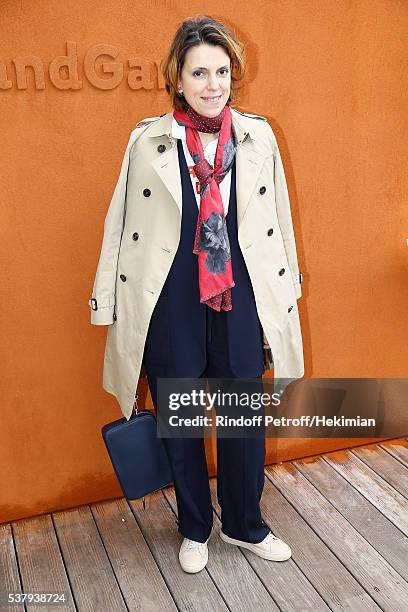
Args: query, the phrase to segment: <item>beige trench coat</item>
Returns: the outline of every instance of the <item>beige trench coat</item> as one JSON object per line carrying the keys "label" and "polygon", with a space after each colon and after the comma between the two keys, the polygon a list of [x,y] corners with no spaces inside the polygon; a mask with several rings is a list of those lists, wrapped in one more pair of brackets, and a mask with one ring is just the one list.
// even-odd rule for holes
{"label": "beige trench coat", "polygon": [[[131,133],[124,156],[119,177],[104,223],[104,235],[90,302],[91,324],[108,325],[103,372],[103,388],[117,398],[124,416],[129,419],[132,413],[150,319],[173,261],[180,239],[182,192],[176,139],[171,138],[172,111],[161,116],[142,120]],[[282,391],[289,382],[304,375],[303,348],[297,301],[301,296],[301,283],[288,193],[284,171],[275,135],[265,117],[242,113],[231,107],[232,120],[238,139],[236,155],[236,176],[238,239],[253,287],[258,314],[265,335],[273,354],[275,380]]]}

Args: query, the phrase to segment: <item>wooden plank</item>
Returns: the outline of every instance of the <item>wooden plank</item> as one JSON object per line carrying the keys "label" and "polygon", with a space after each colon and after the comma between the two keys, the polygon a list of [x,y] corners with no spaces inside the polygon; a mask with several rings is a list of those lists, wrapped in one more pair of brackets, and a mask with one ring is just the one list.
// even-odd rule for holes
{"label": "wooden plank", "polygon": [[376,445],[367,445],[349,451],[361,460],[393,487],[404,497],[408,498],[408,468],[403,465],[394,457],[393,457],[383,449]]}
{"label": "wooden plank", "polygon": [[408,441],[405,439],[398,439],[379,444],[381,448],[399,460],[404,466],[408,467]]}
{"label": "wooden plank", "polygon": [[125,604],[109,560],[95,524],[90,508],[86,505],[69,510],[53,513],[53,517],[65,564],[77,606],[81,610],[114,610],[119,612],[126,609]]}
{"label": "wooden plank", "polygon": [[[354,528],[324,497],[293,464],[269,467],[267,473],[277,487],[337,558],[350,573],[382,609],[405,611],[408,598],[408,585],[392,567]],[[349,590],[345,588],[340,597],[340,601],[350,604]],[[361,605],[353,601],[352,606],[360,611]],[[334,573],[330,571],[332,578]]]}
{"label": "wooden plank", "polygon": [[[231,611],[236,612],[246,612],[251,609],[272,611],[279,610],[267,589],[237,547],[233,547],[223,542],[219,536],[220,521],[215,514],[212,534],[208,545],[209,551],[209,559],[206,569],[219,590]],[[167,488],[165,492],[165,496],[177,516],[177,504],[174,489]],[[210,482],[215,480],[211,478]]]}
{"label": "wooden plank", "polygon": [[[288,543],[292,550],[292,558],[295,563],[326,603],[333,610],[372,611],[380,609],[369,595],[326,544],[325,540],[320,538],[293,502],[292,498],[296,495],[297,485],[293,475],[296,471],[292,463],[267,468],[263,495],[261,499],[261,506],[262,514],[273,533]],[[279,485],[282,479],[285,486]]]}
{"label": "wooden plank", "polygon": [[142,534],[129,505],[124,497],[106,502],[92,504],[91,509],[109,557],[123,596],[129,610],[140,610],[144,612],[156,612],[159,608],[160,612],[175,612],[177,609],[161,573]]}
{"label": "wooden plank", "polygon": [[[275,562],[262,559],[250,551],[224,543],[230,555],[234,549],[239,551],[260,578],[281,610],[288,612],[299,610],[303,612],[304,610],[325,611],[329,609],[327,605],[300,570],[292,558],[283,562]],[[212,479],[210,482],[213,504],[220,519],[221,514],[221,509],[218,503],[216,491],[216,480]],[[269,516],[268,512],[263,512],[264,520]],[[266,521],[270,527],[270,522]]]}
{"label": "wooden plank", "polygon": [[141,530],[160,570],[171,594],[179,610],[184,611],[198,610],[202,612],[220,612],[227,611],[228,608],[213,581],[205,570],[195,574],[188,574],[181,569],[178,557],[179,549],[183,539],[178,530],[174,515],[170,506],[161,491],[149,495],[149,507],[145,511],[138,500],[129,502]]}
{"label": "wooden plank", "polygon": [[390,564],[404,579],[408,581],[408,566],[407,561],[408,555],[407,538],[362,495],[349,483],[341,476],[325,461],[318,457],[313,459],[306,459],[294,462],[296,467],[345,518]]}
{"label": "wooden plank", "polygon": [[267,438],[266,443],[266,453],[265,466],[269,465],[293,460],[306,457],[319,455],[325,453],[357,446],[361,444],[366,444],[370,442],[382,441],[385,438],[311,438],[289,437],[278,437],[274,438]]}
{"label": "wooden plank", "polygon": [[[23,591],[27,593],[41,592],[52,593],[66,593],[66,605],[61,604],[47,605],[47,611],[58,612],[76,610],[69,582],[59,547],[51,516],[49,513],[35,517],[12,522],[18,561],[20,569]],[[28,609],[32,612],[44,612],[44,605],[30,605]]]}
{"label": "wooden plank", "polygon": [[8,597],[7,593],[18,593],[22,591],[21,581],[20,581],[11,525],[9,523],[0,525],[0,593],[6,598],[0,602],[0,610],[19,612],[25,609],[23,604],[6,604]]}
{"label": "wooden plank", "polygon": [[379,510],[406,535],[408,535],[408,501],[397,491],[382,478],[355,455],[349,451],[340,451],[323,456],[323,458],[355,488]]}

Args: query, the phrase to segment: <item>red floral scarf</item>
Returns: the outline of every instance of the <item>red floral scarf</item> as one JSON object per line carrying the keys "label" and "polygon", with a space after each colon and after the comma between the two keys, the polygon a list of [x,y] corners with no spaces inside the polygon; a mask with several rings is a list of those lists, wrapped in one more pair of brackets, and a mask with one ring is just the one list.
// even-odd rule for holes
{"label": "red floral scarf", "polygon": [[[225,215],[219,185],[233,165],[236,151],[237,139],[232,123],[230,107],[226,104],[218,116],[210,118],[199,114],[186,103],[185,110],[174,109],[173,114],[175,120],[186,128],[186,144],[195,164],[193,168],[200,185],[200,204],[193,253],[198,254],[198,263],[200,302],[218,311],[232,309],[231,288],[235,285],[233,277],[231,255]],[[203,148],[198,132],[214,133],[220,130],[214,161],[214,169],[205,158]]]}

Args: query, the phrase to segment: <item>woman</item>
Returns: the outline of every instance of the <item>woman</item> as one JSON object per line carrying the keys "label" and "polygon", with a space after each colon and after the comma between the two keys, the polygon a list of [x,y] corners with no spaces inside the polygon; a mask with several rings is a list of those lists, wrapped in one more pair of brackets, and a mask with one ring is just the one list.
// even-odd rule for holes
{"label": "woman", "polygon": [[[157,410],[157,378],[261,378],[263,371],[263,341],[268,342],[273,354],[275,381],[295,379],[304,376],[303,353],[297,301],[302,293],[286,181],[276,139],[265,117],[240,112],[230,106],[244,72],[243,47],[223,24],[204,16],[181,23],[162,69],[173,110],[161,116],[142,120],[130,136],[119,178],[105,221],[103,243],[90,303],[92,324],[109,324],[105,353],[103,388],[117,397],[124,415],[130,419],[140,371],[143,363],[154,404]],[[222,512],[222,540],[248,549],[265,559],[281,561],[291,557],[290,547],[274,535],[261,517],[260,503],[264,482],[265,437],[217,438],[217,493]],[[184,536],[178,557],[184,572],[199,572],[209,560],[207,544],[212,530],[213,516],[203,438],[163,438],[173,470],[180,533]]]}

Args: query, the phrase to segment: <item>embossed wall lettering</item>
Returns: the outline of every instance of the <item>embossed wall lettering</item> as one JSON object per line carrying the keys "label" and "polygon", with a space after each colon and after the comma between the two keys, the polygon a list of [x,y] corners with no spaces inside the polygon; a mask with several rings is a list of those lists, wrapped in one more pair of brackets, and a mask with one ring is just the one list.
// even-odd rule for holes
{"label": "embossed wall lettering", "polygon": [[57,56],[49,62],[48,66],[40,57],[33,55],[25,55],[11,59],[11,67],[4,58],[0,58],[0,90],[8,90],[14,88],[21,90],[45,90],[47,83],[47,75],[51,85],[60,90],[78,90],[83,88],[83,78],[94,87],[103,90],[116,89],[124,80],[130,89],[139,90],[164,89],[164,83],[160,69],[160,60],[149,60],[145,58],[136,56],[122,61],[117,59],[121,50],[116,46],[104,43],[94,45],[87,50],[82,58],[78,56],[77,43],[72,41],[66,41],[66,55]]}

